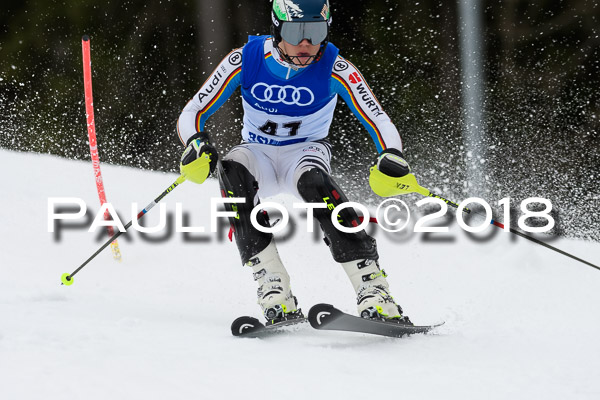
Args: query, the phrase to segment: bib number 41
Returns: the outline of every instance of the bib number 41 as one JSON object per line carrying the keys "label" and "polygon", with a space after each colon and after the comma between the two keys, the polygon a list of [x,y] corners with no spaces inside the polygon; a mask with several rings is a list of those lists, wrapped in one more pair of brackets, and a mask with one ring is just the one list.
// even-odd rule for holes
{"label": "bib number 41", "polygon": [[[264,133],[269,135],[280,136],[296,136],[298,132],[300,126],[302,122],[300,121],[291,122],[282,124],[280,129],[279,124],[270,120],[266,120],[268,121],[258,129]],[[287,129],[287,135],[280,130],[282,129]]]}

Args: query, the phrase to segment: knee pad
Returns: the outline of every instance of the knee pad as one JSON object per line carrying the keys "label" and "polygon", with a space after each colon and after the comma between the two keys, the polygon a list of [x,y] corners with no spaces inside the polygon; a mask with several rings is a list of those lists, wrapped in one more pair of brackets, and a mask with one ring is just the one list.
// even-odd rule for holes
{"label": "knee pad", "polygon": [[[368,259],[377,260],[378,256],[375,239],[366,234],[364,230],[354,233],[346,233],[337,229],[331,221],[331,215],[335,207],[348,201],[347,197],[329,174],[318,168],[312,168],[301,175],[297,183],[297,188],[304,201],[311,203],[318,203],[325,202],[329,208],[314,210],[314,216],[318,221],[325,235],[325,241],[328,245],[335,261],[342,263],[358,259]],[[338,222],[344,227],[354,227],[360,225],[360,219],[353,208],[349,207],[341,211],[338,216]]]}
{"label": "knee pad", "polygon": [[[259,204],[259,200],[257,196],[258,184],[252,175],[245,166],[238,162],[229,160],[223,160],[218,174],[222,197],[242,197],[246,199],[245,203],[226,203],[224,206],[227,211],[232,211],[238,214],[234,217],[228,217],[235,235],[236,242],[243,264],[245,264],[254,256],[262,251],[269,245],[273,238],[272,234],[259,231],[251,224],[250,214],[255,205]],[[257,221],[261,226],[270,227],[267,213],[263,210],[257,214]]]}

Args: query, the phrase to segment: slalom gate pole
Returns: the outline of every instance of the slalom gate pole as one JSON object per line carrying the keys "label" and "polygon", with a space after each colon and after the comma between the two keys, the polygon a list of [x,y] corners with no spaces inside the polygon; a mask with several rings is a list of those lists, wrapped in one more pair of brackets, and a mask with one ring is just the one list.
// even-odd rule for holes
{"label": "slalom gate pole", "polygon": [[[418,184],[413,174],[408,174],[406,180],[402,178],[397,178],[396,182],[397,182],[403,185],[402,194],[415,192],[427,197],[437,198],[448,204],[448,205],[458,209],[459,205],[439,195],[433,193],[428,189],[423,187]],[[514,234],[561,254],[571,258],[582,263],[598,270],[600,270],[600,266],[598,266],[555,247],[513,228],[509,226],[509,231]],[[505,229],[505,225],[493,219],[489,223],[499,228]],[[466,207],[462,209],[464,213],[470,214],[471,210]],[[475,214],[485,217],[482,213],[475,212]]]}
{"label": "slalom gate pole", "polygon": [[[126,231],[132,224],[134,220],[132,219],[129,223],[124,226],[125,230],[118,232],[112,236],[91,256],[74,271],[70,274],[66,273],[61,276],[61,283],[68,286],[73,283],[73,277],[93,259],[105,248],[119,236]],[[144,215],[151,209],[168,194],[186,180],[181,174],[174,183],[170,186],[153,201],[137,214],[135,220],[139,220]]]}
{"label": "slalom gate pole", "polygon": [[[102,177],[101,173],[95,126],[92,87],[90,47],[90,38],[85,34],[82,39],[83,66],[87,127],[91,157],[99,199],[102,207],[106,202],[106,196]],[[121,261],[121,254],[117,240],[110,242],[114,260]],[[111,226],[107,226],[108,236],[117,238],[114,234],[114,228]],[[104,215],[104,220],[110,220],[110,215],[107,209]]]}

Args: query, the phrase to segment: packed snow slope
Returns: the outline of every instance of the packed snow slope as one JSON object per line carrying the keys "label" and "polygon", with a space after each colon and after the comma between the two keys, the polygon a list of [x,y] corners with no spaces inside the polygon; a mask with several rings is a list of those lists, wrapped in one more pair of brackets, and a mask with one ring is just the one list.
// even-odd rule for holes
{"label": "packed snow slope", "polygon": [[[0,211],[2,254],[0,288],[0,400],[40,399],[202,399],[206,398],[293,399],[421,398],[426,399],[600,399],[600,272],[535,244],[499,231],[489,239],[476,242],[453,225],[450,234],[411,234],[393,238],[374,227],[383,266],[387,270],[392,293],[415,323],[447,322],[433,334],[394,339],[359,334],[315,331],[307,325],[295,332],[266,339],[242,339],[231,336],[229,325],[238,315],[260,315],[250,270],[241,267],[235,245],[226,239],[226,234],[155,234],[153,243],[134,230],[119,239],[123,260],[115,263],[108,248],[76,275],[73,286],[60,286],[60,275],[74,270],[101,245],[100,238],[82,228],[61,231],[60,241],[48,229],[48,197],[76,197],[84,200],[94,216],[99,207],[91,163],[0,150]],[[280,252],[292,278],[293,290],[305,312],[315,303],[327,302],[354,313],[354,293],[341,268],[331,259],[327,246],[306,231],[305,221],[300,218],[294,236],[280,244]],[[131,202],[146,206],[176,179],[175,175],[102,165],[108,199],[127,222],[131,217]],[[189,216],[186,226],[204,226],[208,232],[210,197],[219,197],[217,183],[211,180],[202,185],[184,183],[163,199],[171,216],[178,201]],[[599,264],[600,244],[591,242],[558,240],[551,244]],[[160,211],[157,206],[144,218],[146,226],[157,224]],[[291,198],[278,199],[291,208]]]}

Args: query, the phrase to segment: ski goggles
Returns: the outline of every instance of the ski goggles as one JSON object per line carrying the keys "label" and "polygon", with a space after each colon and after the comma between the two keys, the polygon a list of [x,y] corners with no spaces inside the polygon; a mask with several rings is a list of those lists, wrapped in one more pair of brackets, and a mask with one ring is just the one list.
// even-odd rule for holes
{"label": "ski goggles", "polygon": [[305,39],[309,40],[314,45],[320,44],[327,38],[328,30],[327,21],[320,21],[316,22],[282,22],[281,36],[284,40],[292,45],[297,45]]}

